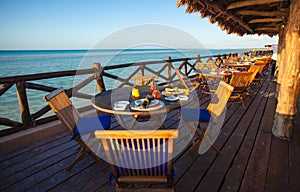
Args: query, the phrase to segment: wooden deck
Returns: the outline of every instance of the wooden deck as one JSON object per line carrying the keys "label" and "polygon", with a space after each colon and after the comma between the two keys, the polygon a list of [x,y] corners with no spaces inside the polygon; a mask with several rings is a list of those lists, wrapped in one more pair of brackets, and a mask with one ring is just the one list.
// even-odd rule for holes
{"label": "wooden deck", "polygon": [[[175,179],[175,191],[191,191],[300,191],[300,114],[299,103],[293,138],[289,141],[275,138],[271,132],[276,107],[275,90],[275,83],[268,78],[252,92],[252,98],[248,97],[246,101],[247,109],[243,109],[240,104],[229,104],[224,125],[219,136],[216,141],[216,146],[221,149],[222,154],[218,155],[211,149],[203,155],[194,154],[190,155],[186,151],[176,157],[174,165],[176,174]],[[109,168],[107,164],[100,166],[96,165],[90,157],[86,157],[69,172],[63,169],[75,158],[77,145],[67,133],[63,133],[10,153],[0,156],[0,191],[112,191],[113,189],[108,183]],[[165,126],[170,127],[175,126],[178,121],[179,111],[174,111],[168,117]],[[203,107],[208,103],[208,98],[202,98]],[[117,126],[117,122],[113,122],[112,126]]]}

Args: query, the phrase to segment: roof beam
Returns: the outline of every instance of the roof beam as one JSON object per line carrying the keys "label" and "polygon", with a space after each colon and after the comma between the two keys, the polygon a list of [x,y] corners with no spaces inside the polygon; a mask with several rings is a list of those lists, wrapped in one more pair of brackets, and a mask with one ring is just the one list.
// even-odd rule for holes
{"label": "roof beam", "polygon": [[263,18],[261,19],[254,19],[249,21],[249,23],[252,23],[250,24],[255,23],[261,23],[276,22],[280,22],[284,20],[281,18]]}
{"label": "roof beam", "polygon": [[[255,32],[251,29],[251,27],[245,23],[233,13],[228,14],[230,13],[226,14],[229,15],[230,15],[231,18],[238,23],[248,31],[248,32],[253,33]],[[224,15],[226,12],[227,11],[223,9],[225,8],[222,8],[215,3],[211,3],[210,1],[205,1],[205,4],[209,5],[209,6],[214,8],[214,10],[215,8],[217,12],[222,12]]]}
{"label": "roof beam", "polygon": [[289,11],[277,11],[279,12],[271,11],[263,11],[247,10],[239,10],[241,11],[236,11],[236,14],[241,15],[245,15],[260,16],[264,16],[269,17],[276,16],[287,17],[289,13],[287,12]]}
{"label": "roof beam", "polygon": [[258,28],[254,29],[257,31],[272,32],[278,32],[278,34],[280,29],[279,28],[275,28],[274,26],[274,28],[270,27],[260,27],[262,28]]}
{"label": "roof beam", "polygon": [[232,3],[227,6],[226,10],[229,10],[243,7],[256,5],[260,5],[273,3],[285,1],[287,0],[245,0],[243,1],[239,1]]}

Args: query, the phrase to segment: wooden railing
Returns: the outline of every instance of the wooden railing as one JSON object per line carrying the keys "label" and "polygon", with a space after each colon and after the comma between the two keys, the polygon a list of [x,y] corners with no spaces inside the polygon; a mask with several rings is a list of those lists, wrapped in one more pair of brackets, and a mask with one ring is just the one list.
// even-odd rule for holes
{"label": "wooden railing", "polygon": [[[50,92],[58,88],[57,87],[31,82],[36,80],[53,79],[60,77],[87,75],[89,76],[77,84],[72,87],[65,89],[68,96],[73,97],[90,100],[93,95],[91,95],[84,93],[78,91],[92,82],[92,81],[96,80],[96,84],[98,92],[106,91],[106,86],[105,81],[109,79],[120,83],[114,87],[133,86],[133,84],[131,80],[133,76],[142,75],[156,75],[160,80],[160,84],[172,83],[176,78],[176,74],[173,69],[172,71],[173,65],[179,68],[185,75],[190,76],[195,68],[196,63],[206,58],[213,57],[215,60],[220,59],[220,55],[207,56],[201,57],[198,55],[193,58],[188,58],[172,59],[168,57],[164,60],[121,64],[110,66],[103,66],[99,63],[94,63],[92,69],[85,69],[65,71],[16,76],[6,77],[0,78],[0,97],[8,91],[11,87],[16,86],[16,94],[18,98],[20,113],[20,118],[21,122],[5,117],[0,117],[0,125],[9,127],[5,129],[0,130],[0,136],[7,135],[22,130],[52,121],[58,118],[54,115],[45,117],[45,114],[51,109],[46,103],[37,111],[31,114],[27,94],[28,89],[38,90],[39,91]],[[113,71],[117,69],[127,69],[129,68],[133,69],[131,73],[125,77],[119,76]],[[78,110],[86,110],[92,107],[90,106],[84,106]]]}

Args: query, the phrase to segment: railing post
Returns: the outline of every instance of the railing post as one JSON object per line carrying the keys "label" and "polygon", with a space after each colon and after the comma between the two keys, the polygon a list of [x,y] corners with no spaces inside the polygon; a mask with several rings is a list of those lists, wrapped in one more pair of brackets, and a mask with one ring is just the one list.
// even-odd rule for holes
{"label": "railing post", "polygon": [[196,57],[196,59],[195,63],[196,67],[195,67],[198,71],[200,69],[199,64],[201,61],[202,63],[200,54],[197,54]]}
{"label": "railing post", "polygon": [[166,58],[167,63],[167,67],[166,76],[168,80],[169,85],[171,82],[171,71],[172,67],[171,58],[172,57],[168,56]]}
{"label": "railing post", "polygon": [[187,60],[185,58],[184,62],[183,67],[184,65],[184,73],[187,77]]}
{"label": "railing post", "polygon": [[93,66],[94,69],[96,69],[94,76],[96,80],[96,84],[98,91],[98,93],[100,93],[104,91],[106,91],[106,90],[103,78],[102,71],[103,73],[103,68],[102,68],[100,63],[94,63]]}
{"label": "railing post", "polygon": [[140,76],[144,76],[144,71],[145,65],[143,63],[140,67]]}
{"label": "railing post", "polygon": [[215,62],[218,67],[220,67],[222,62],[221,56],[219,52]]}
{"label": "railing post", "polygon": [[201,59],[200,54],[197,54],[196,57],[196,61],[198,62],[202,62]]}
{"label": "railing post", "polygon": [[23,125],[27,128],[34,125],[33,120],[32,120],[29,107],[28,102],[26,91],[26,88],[25,81],[21,81],[16,83],[17,95],[20,108],[20,114],[22,122]]}

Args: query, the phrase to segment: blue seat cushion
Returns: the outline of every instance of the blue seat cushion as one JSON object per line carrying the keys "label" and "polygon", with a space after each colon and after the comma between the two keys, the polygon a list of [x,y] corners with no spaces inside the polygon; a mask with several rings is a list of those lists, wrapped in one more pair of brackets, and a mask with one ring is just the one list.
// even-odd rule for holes
{"label": "blue seat cushion", "polygon": [[83,118],[82,117],[79,121],[75,130],[74,129],[74,134],[72,138],[73,139],[77,136],[81,134],[90,133],[92,133],[97,130],[106,130],[110,128],[111,122],[111,115],[104,115],[100,116],[96,116]]}
{"label": "blue seat cushion", "polygon": [[210,120],[211,116],[207,110],[205,109],[188,108],[183,108],[182,111],[182,116],[184,121],[202,122],[207,122],[207,124]]}

